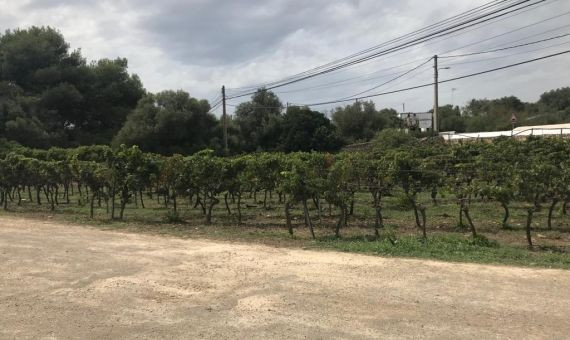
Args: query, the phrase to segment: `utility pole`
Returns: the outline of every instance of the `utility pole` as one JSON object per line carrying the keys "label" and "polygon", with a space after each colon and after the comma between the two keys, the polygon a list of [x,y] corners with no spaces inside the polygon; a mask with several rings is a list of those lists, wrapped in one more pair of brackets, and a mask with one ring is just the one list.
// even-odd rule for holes
{"label": "utility pole", "polygon": [[405,113],[405,103],[402,103],[403,110],[402,113]]}
{"label": "utility pole", "polygon": [[439,132],[438,123],[438,105],[439,107],[438,98],[438,56],[434,54],[433,60],[434,58],[434,104],[432,120],[432,127],[433,131],[437,133]]}
{"label": "utility pole", "polygon": [[225,86],[222,86],[222,93],[223,113],[222,121],[223,127],[223,135],[224,151],[225,155],[229,155],[228,141],[227,124],[226,103],[226,97]]}

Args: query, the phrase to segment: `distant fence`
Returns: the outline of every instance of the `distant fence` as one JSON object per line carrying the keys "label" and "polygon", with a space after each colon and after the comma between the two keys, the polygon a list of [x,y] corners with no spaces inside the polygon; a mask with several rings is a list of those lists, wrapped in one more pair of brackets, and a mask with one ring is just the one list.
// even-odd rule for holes
{"label": "distant fence", "polygon": [[531,136],[560,136],[566,138],[570,138],[570,128],[530,128],[532,129],[520,130],[499,131],[493,132],[467,133],[460,134],[452,133],[447,134],[442,132],[440,135],[446,142],[455,142],[467,140],[475,140],[492,139],[500,137],[510,137],[520,139],[525,139]]}
{"label": "distant fence", "polygon": [[[440,133],[440,136],[445,142],[452,143],[464,141],[475,141],[488,140],[501,137],[510,137],[518,139],[525,139],[531,136],[559,136],[565,138],[570,138],[570,128],[530,128],[532,129],[488,132],[472,133]],[[360,143],[347,145],[342,148],[342,151],[367,151],[373,148],[373,142],[367,142],[365,143]]]}
{"label": "distant fence", "polygon": [[342,149],[342,151],[367,151],[371,149],[373,144],[372,142],[366,142],[364,143],[352,144],[344,146]]}

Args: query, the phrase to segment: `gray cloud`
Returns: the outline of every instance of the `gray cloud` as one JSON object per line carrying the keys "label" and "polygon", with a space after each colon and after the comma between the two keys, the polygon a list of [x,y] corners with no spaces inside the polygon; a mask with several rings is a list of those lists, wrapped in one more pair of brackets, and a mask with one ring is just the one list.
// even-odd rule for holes
{"label": "gray cloud", "polygon": [[22,1],[25,3],[22,7],[28,10],[49,9],[53,8],[68,7],[74,7],[78,6],[85,7],[92,7],[97,5],[97,1],[82,0],[29,0],[27,1]]}
{"label": "gray cloud", "polygon": [[[487,2],[487,0],[459,1],[443,0],[383,0],[247,0],[233,1],[211,0],[99,0],[32,0],[24,1],[0,0],[0,29],[41,25],[48,25],[59,28],[74,48],[81,47],[87,59],[127,57],[132,71],[140,75],[150,91],[183,88],[195,96],[210,98],[215,96],[222,84],[233,88],[282,78],[345,56]],[[551,0],[539,8],[445,40],[364,64],[360,66],[277,90],[285,101],[304,103],[339,98],[365,90],[389,79],[390,72],[407,70],[416,64],[389,71],[381,70],[416,60],[424,60],[433,54],[455,49],[569,10],[570,4],[565,0]],[[451,102],[451,89],[455,87],[454,102],[460,104],[473,97],[497,97],[511,94],[520,96],[525,100],[535,100],[543,90],[570,84],[559,73],[570,65],[570,57],[561,57],[553,60],[442,86],[442,103]],[[532,48],[519,50],[525,53],[504,58],[454,65],[451,70],[442,71],[442,79],[523,60],[570,47],[566,45],[532,52]],[[569,15],[459,50],[467,52],[490,48],[567,24]],[[426,110],[431,104],[432,90],[426,89],[375,99],[378,105],[400,108],[403,101],[410,110]],[[432,66],[427,65],[418,72],[376,91],[389,90],[432,81]],[[308,90],[304,89],[361,76],[338,87],[331,86]],[[552,31],[556,34],[570,32],[569,28]],[[472,61],[478,58],[452,61]]]}
{"label": "gray cloud", "polygon": [[333,10],[335,6],[344,5],[350,10],[356,10],[362,1],[314,0],[309,2],[302,0],[278,0],[260,1],[256,0],[234,1],[180,1],[162,1],[156,6],[154,1],[146,5],[137,4],[150,11],[139,18],[138,29],[146,32],[155,44],[168,51],[175,58],[184,63],[207,65],[234,64],[272,53],[288,37],[301,30],[312,32],[317,34],[331,31],[331,27],[344,23]]}

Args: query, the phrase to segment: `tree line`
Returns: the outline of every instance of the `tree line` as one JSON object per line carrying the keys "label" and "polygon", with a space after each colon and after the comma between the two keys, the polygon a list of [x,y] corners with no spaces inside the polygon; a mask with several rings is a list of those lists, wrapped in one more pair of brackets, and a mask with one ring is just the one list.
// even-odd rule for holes
{"label": "tree line", "polygon": [[[123,58],[101,60],[88,62],[79,50],[71,50],[61,33],[50,27],[33,27],[26,29],[9,30],[0,35],[0,137],[27,147],[47,149],[51,147],[77,147],[83,145],[137,145],[144,151],[170,155],[177,153],[189,154],[206,148],[214,149],[219,154],[222,150],[222,129],[219,119],[210,112],[211,105],[208,101],[192,97],[185,91],[165,91],[154,94],[146,91],[138,75],[129,73],[127,60]],[[278,96],[261,88],[249,101],[238,106],[229,126],[230,144],[233,153],[257,151],[336,151],[343,145],[357,140],[370,138],[383,127],[388,127],[395,118],[395,112],[377,112],[371,103],[347,107],[351,116],[358,117],[359,123],[344,122],[348,116],[338,110],[339,119],[333,122],[324,114],[304,108],[285,109]]]}
{"label": "tree line", "polygon": [[[46,149],[53,147],[76,147],[84,145],[138,145],[143,151],[171,155],[176,153],[190,154],[208,147],[220,155],[223,151],[222,128],[219,119],[210,112],[212,103],[193,97],[185,91],[165,91],[153,94],[148,92],[137,75],[129,73],[127,60],[123,58],[87,61],[79,50],[71,50],[61,33],[51,27],[32,27],[27,29],[9,30],[0,35],[0,137],[27,147]],[[373,102],[358,102],[337,108],[325,114],[305,107],[285,107],[275,93],[260,88],[247,102],[239,104],[229,122],[229,146],[233,154],[261,151],[293,152],[300,151],[334,152],[347,144],[371,141],[383,129],[403,126],[394,109],[377,109]],[[570,119],[570,87],[544,93],[538,103],[524,103],[514,96],[493,100],[473,100],[463,108],[447,106],[441,108],[441,131],[477,131],[509,129],[511,115],[516,113],[520,124],[564,123]]]}
{"label": "tree line", "polygon": [[[507,227],[513,202],[524,209],[527,217],[525,228],[527,242],[531,248],[533,215],[540,209],[548,209],[547,224],[549,228],[556,205],[563,204],[564,210],[570,199],[570,141],[560,138],[530,138],[526,141],[504,138],[491,143],[445,144],[436,139],[421,141],[396,131],[386,130],[376,142],[376,147],[370,152],[347,152],[335,154],[319,152],[275,153],[260,153],[231,157],[219,157],[211,150],[203,150],[191,156],[174,155],[169,157],[143,152],[137,147],[84,146],[74,149],[52,148],[48,150],[7,147],[0,162],[0,200],[5,210],[28,201],[39,205],[48,204],[53,211],[60,204],[89,205],[91,219],[101,207],[113,219],[122,219],[127,205],[134,203],[143,210],[146,200],[154,198],[169,208],[169,218],[179,219],[180,201],[203,213],[205,223],[212,223],[212,210],[220,204],[237,225],[244,224],[242,211],[246,205],[245,200],[251,197],[269,210],[268,196],[276,195],[289,232],[293,236],[292,209],[301,209],[304,224],[315,238],[315,222],[327,211],[338,219],[332,228],[338,238],[354,215],[355,195],[363,194],[368,198],[366,204],[374,209],[373,233],[379,238],[384,228],[384,199],[394,195],[402,207],[410,212],[410,221],[415,224],[421,237],[426,238],[429,232],[429,210],[444,195],[450,195],[457,204],[458,224],[467,226],[474,237],[478,237],[477,222],[470,214],[470,204],[479,201],[495,202],[505,213],[501,223]],[[77,202],[71,202],[69,197],[79,197]]]}
{"label": "tree line", "polygon": [[517,120],[516,126],[531,126],[566,123],[570,122],[570,87],[564,87],[559,89],[548,91],[542,94],[536,103],[526,103],[514,96],[505,97],[497,99],[472,99],[463,107],[448,105],[440,108],[439,112],[441,119],[440,131],[472,132],[491,131],[502,131],[512,129],[511,119],[514,115]]}

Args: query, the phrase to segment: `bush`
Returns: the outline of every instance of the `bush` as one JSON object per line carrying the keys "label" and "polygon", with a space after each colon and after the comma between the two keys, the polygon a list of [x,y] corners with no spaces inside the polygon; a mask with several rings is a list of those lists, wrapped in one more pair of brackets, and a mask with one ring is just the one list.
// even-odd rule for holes
{"label": "bush", "polygon": [[405,132],[401,130],[395,129],[385,129],[378,133],[378,134],[373,141],[374,146],[374,150],[382,151],[390,149],[394,149],[403,146],[416,144],[417,140],[414,136]]}
{"label": "bush", "polygon": [[180,216],[180,214],[176,211],[170,210],[169,209],[164,217],[164,222],[167,223],[178,223],[183,222],[183,220]]}

